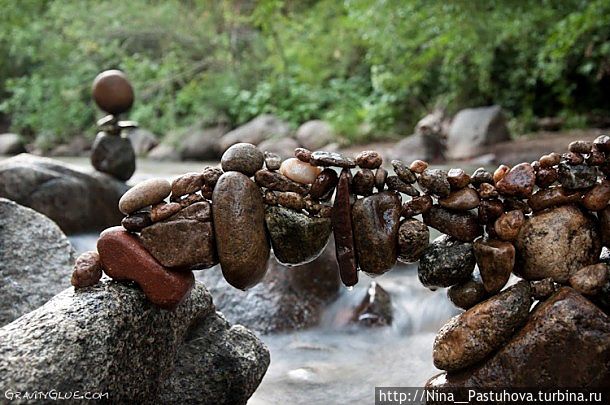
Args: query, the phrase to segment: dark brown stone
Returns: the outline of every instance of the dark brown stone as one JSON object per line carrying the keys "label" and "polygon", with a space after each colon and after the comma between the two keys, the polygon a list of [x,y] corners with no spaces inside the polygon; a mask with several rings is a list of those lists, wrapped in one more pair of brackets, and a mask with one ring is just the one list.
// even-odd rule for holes
{"label": "dark brown stone", "polygon": [[597,181],[597,168],[595,167],[584,165],[568,165],[563,162],[559,164],[559,180],[563,187],[570,190],[579,190],[586,189],[595,185]]}
{"label": "dark brown stone", "polygon": [[266,205],[269,205],[274,206],[278,204],[278,200],[276,192],[270,190],[266,190],[263,196],[263,200]]}
{"label": "dark brown stone", "polygon": [[377,327],[388,326],[392,324],[393,314],[391,298],[390,294],[377,283],[372,281],[365,295],[358,306],[355,308],[351,318],[351,322],[360,324],[366,327]]}
{"label": "dark brown stone", "polygon": [[92,88],[93,99],[94,99],[99,108],[111,114],[120,114],[129,110],[133,104],[134,98],[134,92],[130,83],[124,73],[118,70],[108,70],[99,74],[94,80]]}
{"label": "dark brown stone", "polygon": [[559,177],[558,171],[554,168],[541,168],[536,174],[536,185],[541,188],[547,188],[557,181]]}
{"label": "dark brown stone", "polygon": [[600,231],[602,243],[606,247],[610,246],[610,207],[607,207],[597,213],[600,225]]}
{"label": "dark brown stone", "polygon": [[362,169],[354,175],[352,182],[352,189],[353,193],[357,195],[368,196],[372,194],[375,183],[375,176],[373,172],[369,169]]}
{"label": "dark brown stone", "polygon": [[375,186],[378,191],[383,191],[385,187],[386,180],[388,176],[388,172],[384,169],[381,167],[376,170],[375,175]]}
{"label": "dark brown stone", "polygon": [[433,194],[439,197],[447,197],[450,193],[450,185],[447,177],[447,173],[443,170],[439,169],[426,169],[419,177],[418,182],[422,189],[428,193]]}
{"label": "dark brown stone", "polygon": [[455,284],[465,281],[471,277],[475,266],[475,259],[471,243],[460,242],[453,238],[447,235],[441,235],[427,246],[420,258],[418,268],[418,279],[424,286],[433,289],[440,287],[449,287]]}
{"label": "dark brown stone", "polygon": [[547,155],[543,155],[539,160],[539,161],[541,168],[549,168],[555,166],[559,164],[561,159],[561,155],[557,153],[554,152]]}
{"label": "dark brown stone", "polygon": [[515,198],[509,197],[505,197],[503,202],[506,213],[507,212],[515,210],[520,211],[526,215],[532,213],[532,209],[527,203],[526,201]]}
{"label": "dark brown stone", "polygon": [[157,262],[154,258],[141,244],[137,237],[127,232],[121,227],[114,227],[105,230],[101,233],[97,243],[97,248],[104,271],[111,278],[118,281],[134,281],[139,285],[150,302],[159,307],[165,309],[172,310],[185,300],[194,284],[194,278],[192,272],[174,272],[170,271]]}
{"label": "dark brown stone", "polygon": [[410,170],[415,173],[420,174],[425,170],[428,168],[428,163],[424,161],[420,160],[414,160],[409,167]]}
{"label": "dark brown stone", "polygon": [[525,219],[523,212],[518,210],[514,210],[503,214],[497,219],[494,225],[494,229],[496,233],[499,238],[505,241],[511,241],[516,239],[522,226],[524,225]]}
{"label": "dark brown stone", "polygon": [[598,294],[606,283],[607,283],[608,279],[609,268],[607,264],[603,263],[597,263],[599,264],[590,265],[582,268],[569,277],[569,284],[577,291],[584,295],[594,296]]}
{"label": "dark brown stone", "polygon": [[496,183],[496,189],[502,194],[506,196],[512,196],[520,198],[528,198],[532,194],[535,183],[535,173],[533,167],[528,163],[522,163],[513,167],[500,181]]}
{"label": "dark brown stone", "polygon": [[98,252],[94,251],[89,251],[81,254],[76,260],[70,283],[76,288],[82,288],[92,286],[98,283],[102,275],[102,267]]}
{"label": "dark brown stone", "polygon": [[129,232],[139,232],[146,227],[152,225],[151,217],[151,213],[146,211],[139,211],[141,212],[136,212],[123,218],[121,222],[122,226]]}
{"label": "dark brown stone", "polygon": [[472,277],[468,280],[452,286],[447,290],[447,296],[454,305],[462,309],[467,310],[484,300],[488,295],[482,282],[479,277]]}
{"label": "dark brown stone", "polygon": [[568,165],[579,165],[583,163],[584,161],[584,156],[578,153],[568,152],[563,154],[562,153],[561,162],[562,162]]}
{"label": "dark brown stone", "polygon": [[498,199],[491,199],[487,200],[482,200],[479,205],[478,210],[478,217],[480,222],[484,224],[488,224],[493,221],[499,217],[504,213],[504,206],[502,202]]}
{"label": "dark brown stone", "polygon": [[459,168],[453,168],[448,171],[447,175],[447,179],[450,185],[451,189],[456,190],[461,189],[469,185],[471,180],[470,176],[463,170]]}
{"label": "dark brown stone", "polygon": [[401,215],[408,218],[421,214],[428,212],[432,208],[433,204],[432,198],[428,195],[424,195],[420,196],[415,196],[409,201],[404,204]]}
{"label": "dark brown stone", "polygon": [[336,255],[342,282],[347,286],[353,286],[358,282],[356,250],[354,243],[354,236],[352,222],[352,213],[350,189],[350,183],[351,175],[349,169],[343,169],[340,174],[332,213],[332,225],[335,241]]}
{"label": "dark brown stone", "polygon": [[583,154],[587,154],[591,152],[593,146],[593,142],[589,141],[585,141],[579,140],[578,141],[574,141],[569,144],[568,149],[570,152]]}
{"label": "dark brown stone", "polygon": [[493,178],[492,174],[488,172],[488,171],[481,167],[475,170],[471,176],[471,183],[476,187],[483,183],[488,183],[493,184]]}
{"label": "dark brown stone", "polygon": [[213,222],[216,238],[217,250],[223,274],[228,283],[239,289],[245,290],[257,284],[263,277],[266,271],[270,250],[269,242],[266,235],[264,215],[264,206],[260,190],[247,176],[237,172],[228,172],[221,176],[214,190],[213,197]]}
{"label": "dark brown stone", "polygon": [[478,193],[482,200],[483,199],[490,199],[499,197],[499,194],[493,185],[489,183],[483,183],[479,186]]}
{"label": "dark brown stone", "polygon": [[420,192],[416,188],[410,184],[404,182],[397,176],[389,176],[385,179],[389,190],[395,191],[412,196],[419,196]]}
{"label": "dark brown stone", "polygon": [[204,183],[209,186],[213,189],[215,186],[218,180],[223,173],[223,170],[219,167],[206,167],[202,172]]}
{"label": "dark brown stone", "polygon": [[479,196],[475,190],[471,188],[467,187],[452,192],[449,196],[439,199],[439,204],[441,207],[457,211],[467,211],[475,208],[479,206],[480,201]]}
{"label": "dark brown stone", "polygon": [[585,161],[587,165],[592,166],[600,166],[604,164],[605,162],[605,155],[601,152],[596,151],[593,151],[586,157]]}
{"label": "dark brown stone", "polygon": [[309,163],[311,159],[311,154],[313,153],[309,150],[304,148],[295,148],[294,153],[295,157],[303,162]]}
{"label": "dark brown stone", "polygon": [[455,212],[447,210],[437,205],[433,205],[429,211],[423,214],[423,219],[425,224],[436,229],[445,234],[452,236],[461,241],[467,242],[472,241],[482,234],[483,230],[481,226],[478,222],[477,216],[469,212]]}
{"label": "dark brown stone", "polygon": [[290,209],[298,211],[304,210],[306,205],[304,197],[299,194],[292,192],[277,192],[276,195],[277,200],[277,204]]}
{"label": "dark brown stone", "polygon": [[610,136],[606,135],[601,135],[598,137],[593,141],[595,149],[598,151],[606,153],[606,152],[610,152]]}
{"label": "dark brown stone", "polygon": [[159,203],[169,196],[171,191],[171,185],[166,179],[148,179],[136,185],[127,191],[121,198],[119,202],[119,208],[121,212],[127,215],[149,206]]}
{"label": "dark brown stone", "polygon": [[338,177],[336,172],[332,169],[324,169],[316,178],[311,186],[309,191],[309,195],[314,199],[322,200],[326,200],[330,198],[338,182]]}
{"label": "dark brown stone", "polygon": [[539,190],[531,196],[528,202],[529,206],[535,211],[538,211],[557,206],[572,204],[579,202],[581,198],[581,194],[579,192],[569,191],[560,186],[547,189]]}
{"label": "dark brown stone", "polygon": [[532,297],[536,300],[545,300],[557,291],[557,287],[552,278],[544,278],[546,279],[530,281],[530,285],[532,293]]}
{"label": "dark brown stone", "polygon": [[399,179],[408,184],[412,184],[417,181],[417,177],[402,161],[398,160],[392,160],[391,164],[392,164],[395,173]]}
{"label": "dark brown stone", "polygon": [[200,190],[204,183],[203,175],[202,173],[190,172],[192,173],[187,173],[177,178],[172,182],[171,187],[171,200],[176,201],[182,196],[195,193]]}
{"label": "dark brown stone", "polygon": [[375,169],[379,168],[382,164],[383,160],[381,156],[378,152],[369,150],[370,151],[363,151],[359,153],[356,157],[355,162],[358,166],[364,169]]}
{"label": "dark brown stone", "polygon": [[412,263],[418,261],[424,251],[429,243],[429,228],[419,220],[406,218],[401,223],[398,232],[398,260],[404,263]]}
{"label": "dark brown stone", "polygon": [[275,191],[283,191],[294,192],[303,195],[307,194],[308,190],[306,186],[289,179],[283,175],[277,172],[263,169],[256,172],[255,177],[256,184],[267,189]]}
{"label": "dark brown stone", "polygon": [[310,161],[311,165],[326,167],[331,167],[352,168],[356,166],[356,165],[353,159],[344,156],[338,153],[334,152],[314,151],[311,156]]}
{"label": "dark brown stone", "polygon": [[153,205],[149,215],[152,222],[159,222],[164,220],[172,216],[177,213],[183,208],[180,203],[175,202],[167,203],[162,202],[157,204]]}
{"label": "dark brown stone", "polygon": [[604,209],[608,204],[610,200],[610,181],[604,179],[602,182],[593,187],[593,188],[583,195],[582,200],[582,205],[587,209],[593,211],[600,211]]}
{"label": "dark brown stone", "polygon": [[181,208],[185,208],[196,203],[202,202],[206,200],[199,194],[190,194],[185,197],[179,200],[179,204]]}
{"label": "dark brown stone", "polygon": [[515,248],[511,243],[493,239],[483,240],[485,239],[478,239],[473,246],[476,260],[485,289],[489,293],[495,293],[500,291],[506,284],[514,267],[515,261]]}

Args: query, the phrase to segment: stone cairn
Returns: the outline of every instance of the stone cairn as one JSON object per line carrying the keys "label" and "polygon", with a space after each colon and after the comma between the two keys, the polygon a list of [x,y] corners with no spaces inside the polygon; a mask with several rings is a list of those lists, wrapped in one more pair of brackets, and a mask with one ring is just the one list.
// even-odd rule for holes
{"label": "stone cairn", "polygon": [[[341,280],[349,288],[357,283],[359,269],[375,277],[391,269],[397,260],[404,263],[419,262],[418,278],[426,288],[449,288],[448,296],[456,306],[468,310],[449,321],[439,332],[434,343],[434,364],[440,369],[456,371],[476,363],[503,345],[526,321],[533,301],[546,299],[565,284],[589,298],[607,312],[610,308],[609,258],[600,260],[601,248],[610,244],[610,136],[599,136],[594,142],[573,141],[565,154],[551,153],[532,163],[522,163],[510,168],[502,164],[492,173],[480,167],[471,176],[461,169],[444,170],[429,168],[426,162],[417,160],[408,165],[398,159],[391,162],[394,174],[390,175],[382,166],[382,157],[376,151],[363,151],[353,159],[340,154],[296,148],[295,157],[283,161],[275,154],[259,151],[253,144],[236,143],[223,154],[220,167],[207,167],[201,172],[186,173],[173,181],[151,179],[137,184],[120,199],[119,208],[125,215],[121,226],[104,230],[97,243],[97,252],[87,252],[76,261],[72,282],[77,288],[97,284],[103,271],[114,280],[136,282],[150,301],[163,309],[173,309],[185,299],[194,283],[193,270],[207,269],[219,263],[226,281],[234,287],[245,290],[260,282],[266,271],[271,247],[278,261],[291,266],[313,261],[323,250],[333,232]],[[444,234],[429,244],[429,227]],[[512,272],[522,280],[504,290]]]}
{"label": "stone cairn", "polygon": [[125,113],[132,107],[134,100],[134,91],[124,73],[118,70],[108,70],[99,74],[93,82],[92,91],[93,98],[98,107],[109,114],[97,121],[98,133],[92,146],[91,163],[96,170],[110,175],[122,181],[126,181],[134,174],[136,167],[136,155],[130,140],[123,135],[125,130],[137,128],[137,123],[133,121],[119,121],[119,115]]}

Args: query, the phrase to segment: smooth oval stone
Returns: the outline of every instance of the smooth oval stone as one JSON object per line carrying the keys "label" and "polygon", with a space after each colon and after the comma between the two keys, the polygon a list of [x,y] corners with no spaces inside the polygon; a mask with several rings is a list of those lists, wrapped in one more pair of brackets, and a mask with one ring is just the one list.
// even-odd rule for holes
{"label": "smooth oval stone", "polygon": [[278,261],[287,265],[295,265],[304,264],[312,261],[318,257],[324,249],[328,242],[330,234],[332,230],[330,218],[324,218],[310,217],[304,213],[296,212],[290,209],[282,207],[267,207],[265,211],[265,219],[269,233],[274,254]]}
{"label": "smooth oval stone", "polygon": [[166,203],[164,202],[153,205],[150,214],[150,220],[153,222],[159,222],[164,220],[174,215],[179,212],[182,208],[181,204],[176,202]]}
{"label": "smooth oval stone", "polygon": [[568,205],[540,212],[526,220],[520,231],[515,244],[517,255],[514,273],[527,280],[537,280],[549,277],[559,283],[566,283],[572,274],[583,267],[597,263],[601,249],[601,244],[598,227],[593,218],[574,206]]}
{"label": "smooth oval stone", "polygon": [[478,222],[477,216],[469,212],[456,212],[445,209],[437,205],[433,205],[428,212],[423,213],[423,219],[425,224],[436,229],[441,232],[451,236],[461,241],[467,242],[472,241],[483,233],[482,227]]}
{"label": "smooth oval stone", "polygon": [[98,252],[94,251],[89,251],[81,254],[76,260],[70,283],[76,288],[82,288],[91,286],[97,284],[101,278],[102,274],[102,267]]}
{"label": "smooth oval stone", "polygon": [[375,176],[373,172],[369,169],[362,169],[355,174],[352,181],[352,190],[354,194],[358,195],[367,196],[372,194],[375,183]]}
{"label": "smooth oval stone", "polygon": [[539,161],[541,168],[549,168],[555,166],[559,164],[561,159],[561,155],[557,153],[554,152],[546,155],[543,155],[539,160]]}
{"label": "smooth oval stone", "polygon": [[459,308],[467,310],[479,303],[488,297],[488,294],[480,278],[476,277],[472,277],[468,280],[451,286],[447,291],[447,295],[451,302]]}
{"label": "smooth oval stone", "polygon": [[416,183],[417,179],[416,175],[400,160],[392,160],[391,164],[393,165],[394,171],[400,180],[408,184]]}
{"label": "smooth oval stone", "polygon": [[275,191],[294,192],[303,195],[307,194],[308,190],[307,187],[290,179],[278,172],[267,170],[259,170],[255,175],[255,181],[259,186]]}
{"label": "smooth oval stone", "polygon": [[142,212],[136,212],[129,215],[123,218],[121,224],[127,231],[132,232],[139,232],[146,227],[152,225],[151,213],[144,211]]}
{"label": "smooth oval stone", "polygon": [[343,169],[340,174],[331,217],[335,244],[337,262],[339,266],[341,281],[348,287],[355,285],[358,281],[356,251],[354,243],[354,237],[352,221],[352,212],[350,190],[350,184],[351,174],[349,169]]}
{"label": "smooth oval stone", "polygon": [[493,179],[494,183],[496,183],[503,179],[510,170],[510,167],[509,167],[505,165],[501,165],[494,171],[493,175]]}
{"label": "smooth oval stone", "polygon": [[533,194],[528,201],[529,206],[531,207],[533,211],[538,211],[556,206],[572,204],[579,202],[581,198],[581,193],[573,191],[568,191],[562,187],[554,187],[549,189],[539,190]]}
{"label": "smooth oval stone", "polygon": [[282,206],[298,211],[304,210],[306,205],[304,197],[299,194],[291,192],[276,192],[277,204]]}
{"label": "smooth oval stone", "polygon": [[478,193],[474,189],[467,187],[454,191],[448,196],[439,200],[439,205],[444,208],[459,211],[467,211],[474,208],[478,207],[480,201]]}
{"label": "smooth oval stone", "polygon": [[128,215],[145,207],[159,203],[169,196],[171,191],[171,185],[167,180],[155,178],[156,179],[149,179],[137,184],[126,192],[119,201],[119,209],[123,214]]}
{"label": "smooth oval stone", "polygon": [[129,110],[134,102],[134,92],[132,87],[125,74],[119,70],[106,70],[96,76],[93,82],[92,89],[93,98],[99,108],[111,114],[120,114]]}
{"label": "smooth oval stone", "polygon": [[550,186],[558,180],[559,176],[558,171],[554,168],[540,168],[536,174],[536,185],[541,188],[546,188]]}
{"label": "smooth oval stone", "polygon": [[223,275],[227,282],[237,288],[245,290],[259,283],[265,274],[270,253],[270,246],[266,235],[264,206],[260,189],[245,175],[238,172],[227,172],[220,177],[213,192],[213,224],[215,232],[218,255]]}
{"label": "smooth oval stone", "polygon": [[476,260],[485,289],[489,293],[495,293],[501,290],[506,284],[514,267],[515,261],[515,248],[511,243],[493,239],[483,240],[485,239],[476,240],[473,246]]}
{"label": "smooth oval stone", "polygon": [[385,181],[387,185],[389,190],[395,191],[415,197],[420,195],[420,191],[410,184],[404,182],[397,176],[388,176]]}
{"label": "smooth oval stone", "polygon": [[500,181],[496,183],[496,188],[499,193],[506,196],[512,196],[520,198],[527,198],[532,195],[536,179],[534,169],[530,163],[522,163],[513,167]]}
{"label": "smooth oval stone", "polygon": [[519,233],[519,231],[525,222],[525,218],[523,212],[519,210],[513,210],[503,214],[495,221],[494,228],[495,232],[499,238],[505,241],[511,241],[516,239]]}
{"label": "smooth oval stone", "polygon": [[447,235],[441,235],[432,242],[424,251],[420,258],[418,269],[418,278],[423,285],[430,288],[441,287],[448,287],[466,280],[471,276],[475,266],[475,257],[473,251],[472,244],[458,241]]}
{"label": "smooth oval stone", "polygon": [[313,165],[327,167],[331,167],[352,168],[356,166],[354,160],[335,152],[316,151],[311,154],[310,163]]}
{"label": "smooth oval stone", "polygon": [[574,141],[569,144],[568,149],[570,152],[583,154],[587,154],[591,152],[593,146],[593,142],[589,141],[585,141],[579,140],[578,141]]}
{"label": "smooth oval stone", "polygon": [[493,184],[493,175],[488,171],[481,167],[475,170],[471,176],[471,183],[476,187],[483,183],[488,183]]}
{"label": "smooth oval stone", "polygon": [[433,204],[432,198],[428,195],[423,195],[421,196],[415,196],[409,201],[403,204],[403,209],[401,215],[408,218],[421,214],[428,212],[432,208]]}
{"label": "smooth oval stone", "polygon": [[421,187],[428,193],[436,195],[440,197],[447,197],[450,193],[450,185],[447,177],[447,173],[443,170],[439,169],[426,169],[419,177],[418,182]]}
{"label": "smooth oval stone", "polygon": [[359,153],[356,157],[355,162],[358,166],[364,169],[375,169],[379,168],[382,164],[383,160],[381,156],[378,152],[369,150],[370,151],[363,151]]}
{"label": "smooth oval stone", "polygon": [[221,157],[221,167],[224,172],[235,171],[242,173],[249,177],[254,175],[258,170],[262,169],[264,162],[264,155],[255,145],[248,143],[237,143],[228,148]]}
{"label": "smooth oval stone", "polygon": [[264,157],[265,165],[268,170],[277,170],[280,168],[282,161],[281,157],[278,154],[266,151],[264,153]]}
{"label": "smooth oval stone", "polygon": [[338,182],[338,177],[336,171],[332,169],[327,168],[322,171],[314,180],[309,191],[309,195],[314,199],[321,200],[325,200],[330,198]]}
{"label": "smooth oval stone", "polygon": [[471,179],[469,175],[463,170],[459,168],[453,168],[448,171],[447,175],[447,179],[450,185],[451,189],[456,190],[462,189],[470,184]]}
{"label": "smooth oval stone", "polygon": [[569,282],[572,287],[583,295],[588,295],[592,296],[598,294],[604,286],[608,280],[608,264],[603,263],[596,264],[584,267],[577,271],[569,278]]}
{"label": "smooth oval stone", "polygon": [[173,310],[187,298],[194,283],[194,277],[192,272],[172,272],[163,267],[142,245],[137,237],[127,232],[121,227],[114,227],[105,230],[101,233],[97,243],[97,248],[104,271],[111,278],[118,281],[135,281],[152,304],[164,309]]}
{"label": "smooth oval stone", "polygon": [[587,209],[593,211],[598,211],[602,210],[607,206],[610,199],[610,181],[604,180],[595,186],[585,194],[582,198],[582,205]]}
{"label": "smooth oval stone", "polygon": [[564,163],[559,163],[559,180],[563,187],[569,190],[574,190],[585,189],[594,186],[597,181],[597,168],[585,165],[568,165]]}
{"label": "smooth oval stone", "polygon": [[428,168],[428,164],[426,161],[420,160],[414,160],[409,167],[410,170],[415,173],[420,174],[425,170]]}
{"label": "smooth oval stone", "polygon": [[375,175],[375,186],[378,191],[383,191],[385,187],[386,180],[388,176],[388,172],[384,169],[381,167],[376,170]]}
{"label": "smooth oval stone", "polygon": [[401,222],[398,232],[398,250],[399,248],[398,260],[404,263],[412,263],[418,261],[429,242],[429,230],[427,226],[420,221],[415,219],[406,219]]}
{"label": "smooth oval stone", "polygon": [[312,184],[320,173],[321,169],[309,163],[304,162],[296,158],[290,158],[281,163],[279,171],[280,173],[289,179],[302,184]]}
{"label": "smooth oval stone", "polygon": [[498,199],[490,199],[488,200],[482,200],[479,205],[478,210],[478,217],[481,223],[488,224],[493,221],[499,217],[504,213],[504,206],[502,202]]}
{"label": "smooth oval stone", "polygon": [[200,190],[204,183],[203,174],[195,172],[190,172],[192,173],[187,173],[177,178],[172,182],[171,187],[171,199],[175,201],[180,197],[186,195],[195,193]]}
{"label": "smooth oval stone", "polygon": [[125,181],[131,178],[136,169],[136,158],[134,149],[130,140],[117,135],[112,135],[102,132],[98,133],[92,146],[91,157],[90,157],[92,166],[97,170],[101,172],[106,173],[120,180]]}
{"label": "smooth oval stone", "polygon": [[396,261],[398,254],[398,248],[397,237],[399,225],[401,208],[401,200],[399,194],[389,191],[386,191],[357,200],[352,208],[352,216],[355,244],[357,251],[358,263],[363,271],[373,274],[382,274],[392,268]]}
{"label": "smooth oval stone", "polygon": [[531,301],[529,284],[525,282],[520,282],[489,299],[478,304],[461,314],[453,318],[443,326],[436,336],[433,347],[433,358],[434,364],[437,368],[448,371],[456,371],[477,363],[502,346],[517,331],[521,328],[528,318]]}

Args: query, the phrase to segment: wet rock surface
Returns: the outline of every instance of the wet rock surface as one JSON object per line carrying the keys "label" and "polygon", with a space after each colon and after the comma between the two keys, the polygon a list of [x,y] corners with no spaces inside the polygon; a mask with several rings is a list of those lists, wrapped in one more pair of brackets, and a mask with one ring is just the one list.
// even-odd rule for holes
{"label": "wet rock surface", "polygon": [[492,239],[486,240],[478,240],[473,244],[475,257],[480,272],[484,287],[488,293],[495,293],[501,290],[507,282],[513,269],[515,261],[515,248],[511,243]]}
{"label": "wet rock surface", "polygon": [[500,181],[496,183],[496,188],[501,194],[521,198],[528,198],[532,194],[535,183],[535,173],[533,167],[528,163],[522,163],[513,167]]}
{"label": "wet rock surface", "polygon": [[359,324],[368,327],[379,327],[392,325],[393,315],[392,303],[390,294],[377,283],[373,281],[369,286],[365,295],[360,303],[354,310],[351,320],[351,322]]}
{"label": "wet rock surface", "polygon": [[418,272],[419,281],[426,287],[448,287],[466,280],[471,276],[475,265],[475,259],[472,244],[458,241],[447,235],[441,235],[430,244],[424,251],[419,261]]}
{"label": "wet rock surface", "polygon": [[307,187],[304,185],[296,182],[277,172],[266,170],[259,170],[255,175],[255,180],[258,186],[277,191],[294,192],[303,195],[307,193]]}
{"label": "wet rock surface", "polygon": [[367,169],[375,169],[379,168],[382,164],[383,160],[381,156],[377,151],[363,151],[359,153],[356,157],[355,162],[359,167]]}
{"label": "wet rock surface", "polygon": [[282,162],[279,171],[281,174],[294,181],[301,184],[312,184],[320,173],[321,169],[308,163],[302,161],[296,158],[291,158]]}
{"label": "wet rock surface", "polygon": [[221,166],[224,172],[233,171],[241,172],[242,173],[249,177],[254,175],[258,170],[262,169],[264,161],[264,156],[262,152],[252,144],[248,143],[238,143],[229,147],[223,154],[221,160]]}
{"label": "wet rock surface", "polygon": [[581,194],[576,191],[569,191],[561,187],[555,187],[543,190],[540,190],[533,194],[528,203],[532,210],[537,211],[562,205],[566,205],[578,203],[581,198]]}
{"label": "wet rock surface", "polygon": [[607,206],[610,199],[610,181],[604,179],[602,182],[593,187],[593,188],[583,195],[582,200],[582,205],[587,209],[593,211],[598,211],[603,210]]}
{"label": "wet rock surface", "polygon": [[324,169],[315,179],[310,188],[309,195],[314,199],[319,199],[324,200],[330,198],[338,182],[338,175],[334,170],[330,169]]}
{"label": "wet rock surface", "polygon": [[347,157],[335,152],[316,151],[311,154],[310,163],[313,165],[327,167],[354,168],[356,164],[353,159]]}
{"label": "wet rock surface", "polygon": [[453,304],[462,309],[467,310],[487,298],[488,294],[484,286],[482,281],[478,275],[476,276],[473,275],[470,279],[454,285],[447,290],[447,296]]}
{"label": "wet rock surface", "polygon": [[597,168],[585,165],[570,165],[563,163],[559,163],[559,180],[563,187],[569,190],[585,189],[594,186],[597,180]]}
{"label": "wet rock surface", "polygon": [[439,200],[439,205],[444,208],[457,211],[467,211],[475,208],[479,206],[480,201],[479,196],[476,190],[466,187],[453,192],[446,197]]}
{"label": "wet rock surface", "polygon": [[398,232],[398,260],[404,263],[412,263],[418,261],[424,251],[428,245],[430,236],[428,227],[420,221],[415,219],[404,219],[400,224]]}
{"label": "wet rock surface", "polygon": [[443,233],[451,236],[461,241],[466,242],[472,241],[482,234],[483,230],[477,219],[477,216],[469,212],[453,212],[436,205],[431,207],[429,211],[423,214],[423,219],[425,224],[438,230]]}
{"label": "wet rock surface", "polygon": [[166,179],[158,179],[149,179],[139,183],[127,191],[121,198],[119,202],[119,208],[121,212],[127,215],[146,207],[159,203],[171,194],[171,185]]}
{"label": "wet rock surface", "polygon": [[438,195],[440,198],[449,196],[450,192],[450,185],[447,176],[447,172],[443,170],[439,169],[427,169],[423,171],[418,180],[419,185],[426,191],[431,194]]}
{"label": "wet rock surface", "polygon": [[503,214],[495,221],[494,228],[496,235],[501,239],[505,241],[510,241],[515,240],[518,236],[520,230],[525,222],[525,217],[523,212],[519,210],[513,210]]}

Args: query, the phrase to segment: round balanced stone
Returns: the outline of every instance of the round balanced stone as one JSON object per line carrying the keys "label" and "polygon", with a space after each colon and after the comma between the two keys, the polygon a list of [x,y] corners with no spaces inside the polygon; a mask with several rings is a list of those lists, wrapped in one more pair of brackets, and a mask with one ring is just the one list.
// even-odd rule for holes
{"label": "round balanced stone", "polygon": [[401,207],[401,199],[396,192],[386,191],[357,200],[354,204],[352,211],[352,217],[355,243],[359,265],[363,271],[373,274],[382,274],[392,268],[396,261],[398,254],[397,234],[399,226]]}
{"label": "round balanced stone", "polygon": [[364,169],[376,169],[381,166],[383,161],[381,156],[378,152],[369,150],[367,151],[363,151],[359,153],[356,157],[355,162],[358,166]]}
{"label": "round balanced stone", "polygon": [[517,251],[515,273],[528,280],[537,280],[552,276],[554,281],[565,284],[572,274],[583,267],[597,263],[601,249],[601,243],[598,227],[593,218],[574,206],[568,205],[541,212],[526,220],[519,233],[515,246]]}
{"label": "round balanced stone", "polygon": [[418,261],[423,252],[429,244],[429,230],[427,226],[417,219],[408,218],[403,220],[400,225],[398,233],[398,245],[399,251],[398,260],[404,263],[412,263]]}
{"label": "round balanced stone", "polygon": [[260,282],[265,274],[270,253],[270,246],[266,235],[264,206],[260,189],[244,174],[237,172],[227,172],[220,177],[213,192],[213,222],[216,239],[218,255],[223,274],[228,283],[237,288],[244,290],[253,286]]}
{"label": "round balanced stone", "polygon": [[131,108],[134,100],[134,91],[125,74],[118,70],[108,70],[101,73],[93,80],[92,91],[93,98],[99,108],[111,114],[120,114],[126,112]]}
{"label": "round balanced stone", "polygon": [[502,346],[527,320],[531,303],[531,293],[529,283],[522,281],[493,297],[476,305],[465,312],[453,318],[441,328],[435,339],[433,347],[433,355],[434,365],[441,370],[456,371],[477,363]]}
{"label": "round balanced stone", "polygon": [[71,279],[71,284],[76,288],[83,288],[97,284],[101,278],[102,274],[102,267],[98,252],[92,251],[88,251],[80,255],[76,260],[73,273]]}
{"label": "round balanced stone", "polygon": [[258,170],[262,169],[264,161],[264,154],[255,146],[248,143],[237,143],[227,149],[222,156],[221,161],[221,166],[224,172],[234,171],[242,173],[249,177],[253,176]]}
{"label": "round balanced stone", "polygon": [[441,235],[430,244],[424,251],[420,259],[418,269],[418,276],[420,281],[424,286],[432,288],[439,287],[448,287],[466,280],[471,276],[475,266],[475,258],[472,245],[471,243],[460,242],[447,235]]}
{"label": "round balanced stone", "polygon": [[501,290],[507,282],[513,269],[515,261],[515,248],[511,243],[503,241],[492,239],[487,240],[479,239],[473,245],[476,260],[486,292],[495,293]]}
{"label": "round balanced stone", "polygon": [[298,265],[310,262],[317,258],[327,245],[332,228],[330,218],[323,218],[311,217],[303,213],[282,207],[272,206],[265,209],[265,219],[269,233],[274,254],[279,262],[289,265]]}
{"label": "round balanced stone", "polygon": [[171,191],[171,185],[166,179],[148,179],[138,184],[130,189],[123,195],[119,201],[119,210],[124,214],[128,215],[145,207],[159,203],[169,196]]}
{"label": "round balanced stone", "polygon": [[302,184],[312,184],[320,173],[321,169],[309,163],[304,162],[296,158],[290,158],[281,163],[279,171],[281,174],[289,179]]}
{"label": "round balanced stone", "polygon": [[101,172],[106,173],[120,180],[125,181],[131,178],[136,168],[136,156],[132,144],[130,140],[116,135],[110,135],[103,132],[98,133],[92,146],[91,159],[92,166],[97,170]]}

